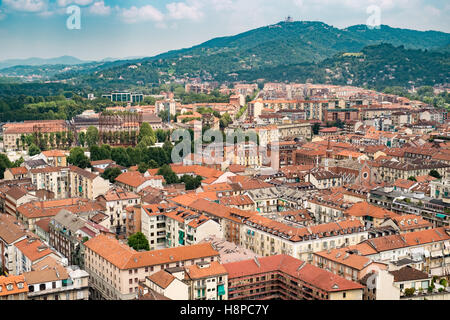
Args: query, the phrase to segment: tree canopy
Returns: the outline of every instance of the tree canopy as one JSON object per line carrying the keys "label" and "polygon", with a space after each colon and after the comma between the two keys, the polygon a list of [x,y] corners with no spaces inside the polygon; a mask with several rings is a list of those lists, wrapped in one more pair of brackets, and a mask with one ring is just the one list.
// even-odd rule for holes
{"label": "tree canopy", "polygon": [[137,251],[141,250],[145,250],[147,251],[150,249],[148,240],[147,239],[143,233],[139,232],[136,233],[131,235],[128,239],[128,245]]}

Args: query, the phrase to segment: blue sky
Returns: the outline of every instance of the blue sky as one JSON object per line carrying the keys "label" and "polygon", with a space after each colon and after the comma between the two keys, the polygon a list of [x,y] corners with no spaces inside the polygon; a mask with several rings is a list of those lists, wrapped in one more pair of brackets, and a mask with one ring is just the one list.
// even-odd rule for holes
{"label": "blue sky", "polygon": [[[420,30],[434,30],[450,32],[450,1],[424,0],[133,0],[0,0],[0,38],[2,42],[0,53],[0,60],[15,58],[42,57],[44,58],[70,55],[87,60],[111,57],[150,56],[170,50],[189,47],[219,36],[231,35],[266,25],[276,23],[289,15],[296,20],[319,21],[341,28],[357,24],[365,24],[370,15],[366,10],[371,6],[379,6],[381,23],[396,27]],[[69,30],[66,26],[67,19],[66,8],[72,4],[81,7],[81,30]]]}

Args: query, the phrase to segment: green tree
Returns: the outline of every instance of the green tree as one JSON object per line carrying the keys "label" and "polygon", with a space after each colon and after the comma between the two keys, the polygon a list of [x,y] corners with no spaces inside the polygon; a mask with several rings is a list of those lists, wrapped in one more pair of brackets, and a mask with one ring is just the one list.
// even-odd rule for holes
{"label": "green tree", "polygon": [[123,147],[119,147],[117,148],[113,148],[111,152],[111,159],[117,163],[117,164],[125,167],[129,167],[130,165],[130,158],[125,148]]}
{"label": "green tree", "polygon": [[408,180],[416,182],[417,181],[415,177],[413,176],[412,176],[408,178]]}
{"label": "green tree", "polygon": [[154,160],[150,160],[148,163],[148,165],[150,169],[154,169],[159,168],[159,167],[158,163]]}
{"label": "green tree", "polygon": [[110,181],[112,183],[114,183],[115,179],[123,172],[118,167],[114,167],[112,168],[107,168],[103,173],[101,176],[103,178]]}
{"label": "green tree", "polygon": [[181,179],[180,179],[184,184],[185,182],[186,190],[194,190],[201,186],[201,182],[203,178],[200,176],[193,177],[189,175],[183,175]]}
{"label": "green tree", "polygon": [[137,251],[141,250],[145,250],[147,251],[150,249],[148,240],[147,239],[143,233],[139,232],[137,232],[129,237],[128,240],[128,245]]}
{"label": "green tree", "polygon": [[232,119],[230,115],[228,113],[224,113],[220,118],[220,128],[223,129],[227,127],[228,127],[229,124],[232,123]]}
{"label": "green tree", "polygon": [[89,148],[95,145],[98,145],[99,141],[99,133],[97,128],[93,126],[91,126],[87,129],[86,136],[86,142]]}
{"label": "green tree", "polygon": [[86,133],[82,131],[78,135],[78,141],[80,145],[80,146],[85,147],[86,141]]}
{"label": "green tree", "polygon": [[29,148],[28,150],[29,156],[33,156],[38,154],[41,153],[41,149],[33,143],[32,143]]}
{"label": "green tree", "polygon": [[144,98],[143,103],[143,104],[148,105],[155,105],[156,101],[157,100],[153,97],[148,96]]}
{"label": "green tree", "polygon": [[157,140],[155,132],[154,132],[149,123],[145,122],[144,121],[141,125],[139,132],[138,138],[138,142],[141,142],[144,138],[145,137],[149,137],[153,143],[152,142],[152,146]]}
{"label": "green tree", "polygon": [[84,150],[80,147],[76,147],[71,149],[69,157],[68,156],[67,161],[71,164],[83,169],[88,168],[86,167],[90,166],[90,161],[88,157],[84,154]]}
{"label": "green tree", "polygon": [[141,163],[140,163],[138,167],[138,171],[143,174],[149,169],[149,165],[143,162]]}
{"label": "green tree", "polygon": [[91,160],[92,161],[104,160],[111,159],[111,148],[109,145],[105,145],[105,144],[100,147],[98,145],[94,145],[88,150],[90,150],[90,154]]}
{"label": "green tree", "polygon": [[155,133],[157,138],[158,142],[165,142],[167,138],[166,131],[165,131],[162,129],[157,129]]}
{"label": "green tree", "polygon": [[441,179],[442,177],[439,173],[438,171],[433,169],[433,170],[430,171],[429,175],[438,179]]}
{"label": "green tree", "polygon": [[320,124],[318,123],[314,123],[312,127],[312,130],[314,135],[318,135],[320,128]]}
{"label": "green tree", "polygon": [[3,179],[4,177],[4,173],[7,168],[11,168],[12,166],[12,164],[8,157],[5,154],[1,153],[0,154],[0,179]]}
{"label": "green tree", "polygon": [[172,184],[180,182],[177,176],[174,171],[173,171],[169,165],[165,164],[158,170],[157,175],[162,175],[164,178],[167,184]]}

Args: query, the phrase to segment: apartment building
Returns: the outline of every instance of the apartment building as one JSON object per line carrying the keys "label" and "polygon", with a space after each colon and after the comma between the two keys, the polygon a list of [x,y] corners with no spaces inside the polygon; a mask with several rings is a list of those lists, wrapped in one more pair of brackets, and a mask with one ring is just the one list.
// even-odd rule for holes
{"label": "apartment building", "polygon": [[314,254],[313,261],[313,265],[326,270],[343,277],[348,280],[357,281],[363,278],[366,274],[374,272],[379,272],[379,270],[386,270],[389,265],[382,263],[373,261],[367,257],[359,255],[352,251],[345,248],[337,248],[324,251],[316,252]]}
{"label": "apartment building", "polygon": [[201,213],[215,221],[221,226],[223,236],[227,241],[239,244],[240,240],[241,229],[245,220],[255,215],[257,212],[247,211],[229,207],[203,199],[199,199],[186,206],[187,207],[195,212]]}
{"label": "apartment building", "polygon": [[375,261],[394,263],[405,258],[411,259],[417,265],[422,265],[422,270],[433,275],[442,275],[447,274],[450,270],[449,264],[450,262],[450,231],[448,227],[440,227],[431,229],[406,233],[398,235],[393,235],[369,239],[362,242],[354,246],[350,246],[349,249],[358,251],[358,254],[368,257]]}
{"label": "apartment building", "polygon": [[218,261],[210,262],[200,262],[190,266],[170,268],[159,271],[145,278],[145,281],[140,283],[139,291],[142,296],[151,291],[164,296],[172,300],[227,300],[227,293],[228,279],[226,269]]}
{"label": "apartment building", "polygon": [[341,186],[343,183],[342,176],[331,171],[324,169],[318,168],[314,168],[304,177],[305,181],[310,183],[314,185],[318,189],[326,189]]}
{"label": "apartment building", "polygon": [[72,198],[57,200],[37,201],[29,202],[17,208],[16,215],[18,220],[22,222],[29,230],[34,231],[36,223],[42,219],[54,217],[57,214],[63,209],[87,218],[91,218],[99,213],[104,212],[105,208],[99,203],[86,199],[73,197],[75,198]]}
{"label": "apartment building", "polygon": [[145,277],[145,280],[139,283],[139,294],[140,296],[148,294],[150,292],[154,292],[167,298],[171,300],[189,300],[189,288],[188,284],[184,282],[184,269],[180,267],[176,268],[170,268],[165,270],[161,270],[149,276]]}
{"label": "apartment building", "polygon": [[377,168],[378,175],[382,181],[389,183],[394,183],[398,179],[402,179],[406,180],[410,177],[413,177],[427,175],[429,174],[431,170],[436,170],[442,177],[449,166],[449,165],[443,162],[427,161],[423,161],[411,163],[405,163],[386,160],[381,162]]}
{"label": "apartment building", "polygon": [[135,193],[125,190],[121,188],[113,188],[104,194],[97,197],[96,199],[100,204],[106,208],[105,212],[108,216],[110,221],[110,230],[119,234],[126,232],[126,207],[140,205],[141,201],[141,197]]}
{"label": "apartment building", "polygon": [[83,242],[101,233],[106,234],[110,233],[109,230],[102,226],[87,220],[71,212],[64,209],[61,209],[49,222],[49,244],[64,256],[68,261],[69,265],[76,265],[84,269],[84,247]]}
{"label": "apartment building", "polygon": [[0,300],[27,300],[28,285],[23,275],[16,276],[0,276]]}
{"label": "apartment building", "polygon": [[247,195],[240,195],[236,196],[230,196],[222,197],[219,199],[219,203],[221,204],[229,207],[233,207],[241,210],[245,210],[256,211],[256,206],[253,200]]}
{"label": "apartment building", "polygon": [[39,189],[44,189],[53,192],[56,199],[61,199],[79,197],[93,200],[101,194],[106,193],[109,189],[110,186],[109,181],[89,171],[73,166],[67,167],[48,167],[29,170],[29,176],[32,180],[32,184],[36,186]]}
{"label": "apartment building", "polygon": [[4,214],[0,214],[0,261],[1,273],[8,275],[10,274],[14,274],[16,269],[16,255],[15,245],[25,239],[26,239],[28,233],[27,232],[25,227],[17,221],[14,217]]}
{"label": "apartment building", "polygon": [[350,281],[344,278],[300,260],[287,255],[273,255],[275,256],[264,257],[248,260],[224,264],[224,266],[228,273],[228,296],[229,300],[267,300],[271,299],[292,300],[362,300],[364,286],[356,282]]}
{"label": "apartment building", "polygon": [[313,253],[321,251],[351,244],[355,244],[368,239],[368,231],[359,220],[347,220],[305,227],[299,227],[290,225],[261,216],[253,216],[244,221],[244,225],[241,229],[241,234],[240,245],[252,251],[261,256],[267,256],[277,254],[286,254],[304,261],[313,261]]}
{"label": "apartment building", "polygon": [[228,300],[228,273],[223,265],[216,261],[211,262],[205,261],[205,262],[185,267],[185,272],[186,274],[185,278],[189,284],[190,300]]}
{"label": "apartment building", "polygon": [[47,150],[49,151],[44,151],[41,153],[43,156],[44,160],[48,165],[56,167],[62,167],[67,166],[67,157],[65,151],[61,150]]}
{"label": "apartment building", "polygon": [[4,207],[5,213],[14,216],[16,215],[17,208],[24,204],[28,203],[28,202],[37,200],[37,197],[28,192],[28,190],[23,187],[17,186],[18,187],[13,187],[8,190],[5,194],[5,198]]}
{"label": "apartment building", "polygon": [[28,285],[29,290],[27,295],[29,300],[89,300],[89,288],[88,283],[89,275],[86,271],[73,267],[65,267],[50,257],[46,257],[41,261],[33,266],[33,271],[25,272],[23,275]]}
{"label": "apartment building", "polygon": [[44,259],[44,258],[49,256],[59,261],[63,260],[59,253],[51,249],[46,245],[40,241],[37,237],[27,236],[28,237],[14,244],[14,248],[15,266],[15,270],[13,270],[13,274],[18,275],[32,270],[33,266]]}
{"label": "apartment building", "polygon": [[15,168],[7,168],[4,173],[4,180],[12,180],[23,179],[28,177],[28,169],[25,167],[17,167]]}
{"label": "apartment building", "polygon": [[202,244],[142,252],[138,252],[115,239],[104,235],[99,235],[84,243],[86,248],[85,255],[85,264],[86,270],[90,275],[90,285],[93,289],[93,299],[99,299],[129,300],[136,298],[138,291],[138,282],[158,271],[173,267],[188,266],[200,262],[211,261],[209,262],[217,261],[219,253],[213,249],[210,244]]}
{"label": "apartment building", "polygon": [[146,188],[151,187],[159,189],[163,189],[163,182],[166,182],[162,176],[154,175],[156,176],[144,175],[137,171],[129,171],[123,173],[116,178],[115,183],[120,187],[125,190],[132,192],[137,193]]}
{"label": "apartment building", "polygon": [[395,213],[384,208],[373,205],[365,201],[363,201],[354,204],[344,212],[344,216],[358,218],[368,229],[373,227],[378,228],[386,219],[391,218],[395,218],[399,216],[399,215]]}
{"label": "apartment building", "polygon": [[151,250],[156,249],[160,249],[168,247],[173,247],[196,244],[208,236],[215,236],[222,237],[222,229],[220,224],[206,216],[181,207],[165,205],[147,205],[141,207],[141,230],[148,240]]}
{"label": "apartment building", "polygon": [[21,123],[8,123],[3,125],[3,141],[4,145],[3,147],[5,151],[17,150],[21,149],[18,147],[22,145],[21,138],[23,136],[34,134],[48,134],[67,131],[67,126],[65,120],[42,120],[38,121],[25,121]]}

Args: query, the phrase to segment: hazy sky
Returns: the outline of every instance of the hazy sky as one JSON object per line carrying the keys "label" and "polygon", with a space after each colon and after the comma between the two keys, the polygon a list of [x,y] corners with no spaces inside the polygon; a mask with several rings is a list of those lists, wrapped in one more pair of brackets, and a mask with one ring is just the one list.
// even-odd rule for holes
{"label": "hazy sky", "polygon": [[[367,13],[368,6],[377,5],[381,10],[381,23],[396,27],[420,30],[433,30],[450,32],[450,1],[444,0],[254,0],[101,0],[0,0],[0,60],[14,58],[72,56],[87,60],[111,57],[150,56],[170,50],[190,47],[215,37],[232,35],[255,28],[279,22],[289,15],[296,20],[321,21],[339,28],[366,23],[371,13]],[[69,16],[66,12],[67,7],[74,4],[81,8],[81,29],[69,30],[66,25]]]}

